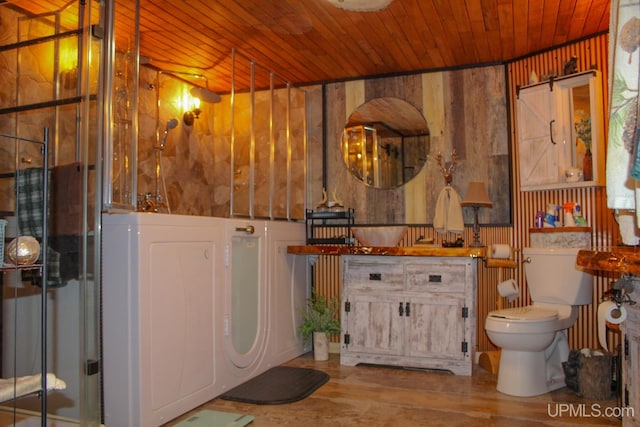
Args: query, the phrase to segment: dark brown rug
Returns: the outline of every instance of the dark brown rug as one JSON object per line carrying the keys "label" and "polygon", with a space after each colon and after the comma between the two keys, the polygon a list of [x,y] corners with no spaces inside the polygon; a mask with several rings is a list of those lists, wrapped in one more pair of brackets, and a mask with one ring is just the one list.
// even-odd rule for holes
{"label": "dark brown rug", "polygon": [[270,405],[290,403],[306,398],[330,379],[329,375],[322,371],[306,368],[279,366],[270,369],[254,378],[232,389],[220,396],[221,399],[263,405]]}

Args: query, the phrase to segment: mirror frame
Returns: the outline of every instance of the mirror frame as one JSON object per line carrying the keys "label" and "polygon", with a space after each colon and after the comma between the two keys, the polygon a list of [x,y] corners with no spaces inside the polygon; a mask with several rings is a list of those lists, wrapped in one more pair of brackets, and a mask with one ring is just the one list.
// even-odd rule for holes
{"label": "mirror frame", "polygon": [[340,147],[344,165],[354,178],[368,187],[382,189],[390,189],[403,186],[417,176],[426,165],[430,146],[430,132],[426,119],[416,106],[403,99],[389,96],[371,99],[357,107],[350,115],[344,127],[340,142]]}

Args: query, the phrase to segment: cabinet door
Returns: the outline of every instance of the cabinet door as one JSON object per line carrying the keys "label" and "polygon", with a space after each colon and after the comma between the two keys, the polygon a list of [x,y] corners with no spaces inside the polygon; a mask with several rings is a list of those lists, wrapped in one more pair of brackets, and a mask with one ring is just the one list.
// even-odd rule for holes
{"label": "cabinet door", "polygon": [[640,379],[637,372],[640,368],[640,334],[637,329],[640,324],[640,310],[631,306],[628,310],[629,316],[623,327],[626,349],[623,353],[623,380],[624,384],[623,395],[623,405],[627,408],[634,408],[624,413],[623,422],[623,426],[636,426],[640,425],[640,414],[637,412],[640,407]]}
{"label": "cabinet door", "polygon": [[462,315],[465,303],[464,296],[455,294],[445,295],[432,295],[426,294],[420,297],[412,296],[409,300],[409,314],[405,316],[405,335],[404,352],[405,356],[427,357],[432,359],[463,360],[465,356],[461,346],[465,340],[465,320]]}
{"label": "cabinet door", "polygon": [[402,341],[404,317],[400,316],[399,310],[400,304],[404,304],[404,300],[389,294],[383,294],[361,293],[346,294],[343,299],[350,307],[348,312],[343,312],[343,333],[349,334],[348,352],[355,352],[388,355],[398,355],[402,353]]}
{"label": "cabinet door", "polygon": [[539,85],[521,91],[518,96],[517,105],[517,116],[518,146],[521,188],[543,184],[550,184],[558,181],[557,130],[559,125],[556,121],[554,116],[553,97],[548,85]]}

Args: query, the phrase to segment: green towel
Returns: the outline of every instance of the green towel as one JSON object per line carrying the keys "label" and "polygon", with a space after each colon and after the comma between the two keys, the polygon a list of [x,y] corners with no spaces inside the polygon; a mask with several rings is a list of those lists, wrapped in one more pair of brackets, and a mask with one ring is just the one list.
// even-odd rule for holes
{"label": "green towel", "polygon": [[[42,242],[43,232],[43,168],[28,168],[16,171],[15,186],[16,202],[19,232],[19,236],[33,236]],[[48,246],[47,251],[47,287],[55,287],[63,285],[60,273],[60,254]],[[40,282],[40,278],[32,272],[26,271],[23,274],[23,280],[30,281],[37,286]]]}

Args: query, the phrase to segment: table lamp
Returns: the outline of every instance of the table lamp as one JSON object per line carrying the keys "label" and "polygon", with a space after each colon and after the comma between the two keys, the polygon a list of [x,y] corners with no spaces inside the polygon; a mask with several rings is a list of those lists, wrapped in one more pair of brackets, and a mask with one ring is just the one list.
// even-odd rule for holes
{"label": "table lamp", "polygon": [[473,228],[474,236],[473,242],[468,245],[471,247],[479,247],[486,246],[480,242],[480,234],[478,218],[478,212],[480,207],[492,207],[492,202],[489,197],[487,190],[483,182],[470,182],[465,196],[461,203],[460,203],[462,207],[472,207],[474,212],[474,224]]}

